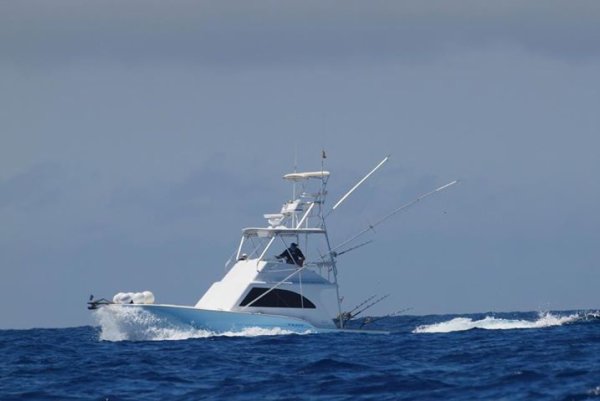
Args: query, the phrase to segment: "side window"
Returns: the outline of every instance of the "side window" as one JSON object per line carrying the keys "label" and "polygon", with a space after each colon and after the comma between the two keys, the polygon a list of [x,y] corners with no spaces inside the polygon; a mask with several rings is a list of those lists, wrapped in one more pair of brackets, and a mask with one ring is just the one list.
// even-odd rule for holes
{"label": "side window", "polygon": [[[280,289],[273,289],[250,306],[259,307],[295,308],[306,308],[315,309],[316,307],[311,301],[297,293],[292,291]],[[255,287],[247,294],[240,304],[240,306],[245,306],[249,304],[254,300],[268,291],[268,289]]]}

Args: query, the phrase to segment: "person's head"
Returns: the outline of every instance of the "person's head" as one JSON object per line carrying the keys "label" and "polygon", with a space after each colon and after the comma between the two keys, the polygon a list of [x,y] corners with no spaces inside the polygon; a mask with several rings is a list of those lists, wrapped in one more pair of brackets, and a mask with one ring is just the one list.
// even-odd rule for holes
{"label": "person's head", "polygon": [[297,244],[296,243],[292,242],[290,246],[292,247],[290,248],[296,248],[297,246]]}

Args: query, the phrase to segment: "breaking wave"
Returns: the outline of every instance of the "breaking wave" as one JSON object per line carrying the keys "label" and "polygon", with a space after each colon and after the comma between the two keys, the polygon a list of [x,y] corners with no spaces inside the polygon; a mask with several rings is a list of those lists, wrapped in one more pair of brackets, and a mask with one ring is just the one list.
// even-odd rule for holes
{"label": "breaking wave", "polygon": [[465,317],[459,317],[443,322],[419,326],[414,329],[412,333],[448,333],[475,329],[496,330],[529,329],[535,329],[562,325],[584,319],[591,318],[592,316],[577,314],[573,314],[566,316],[557,316],[547,312],[545,313],[540,313],[537,320],[529,320],[505,319],[488,316],[479,320],[475,320]]}
{"label": "breaking wave", "polygon": [[136,308],[118,308],[104,307],[94,311],[94,316],[100,328],[99,340],[108,341],[157,341],[182,340],[198,338],[222,337],[250,337],[295,334],[308,334],[311,332],[299,333],[279,328],[271,328],[249,327],[238,331],[216,332],[194,328],[188,325],[177,325],[160,318],[147,311]]}

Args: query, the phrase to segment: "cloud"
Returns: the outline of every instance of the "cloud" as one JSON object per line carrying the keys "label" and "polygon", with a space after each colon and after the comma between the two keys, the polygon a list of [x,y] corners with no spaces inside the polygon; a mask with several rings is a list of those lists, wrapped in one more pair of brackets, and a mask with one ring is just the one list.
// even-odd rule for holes
{"label": "cloud", "polygon": [[116,230],[126,238],[137,238],[140,242],[170,241],[178,237],[201,239],[205,241],[212,240],[216,237],[235,238],[242,225],[261,224],[260,211],[268,212],[272,207],[277,206],[270,197],[264,195],[273,193],[275,189],[267,183],[248,180],[247,174],[233,174],[223,168],[219,169],[209,166],[205,166],[192,172],[182,179],[148,184],[134,184],[134,186],[119,186],[113,190],[109,200],[105,206],[111,217],[107,222],[116,226]]}
{"label": "cloud", "polygon": [[64,180],[63,172],[59,165],[55,163],[39,163],[24,171],[4,180],[0,180],[0,211],[11,209],[23,212],[45,209],[58,201],[60,194],[67,189]]}
{"label": "cloud", "polygon": [[61,63],[82,60],[116,60],[120,62],[148,62],[195,63],[208,66],[242,68],[258,64],[296,64],[362,62],[393,60],[412,62],[431,58],[455,48],[478,49],[491,46],[513,46],[550,57],[581,60],[600,56],[600,42],[595,39],[599,36],[600,3],[592,1],[558,2],[554,1],[540,3],[515,1],[495,3],[466,0],[458,2],[342,2],[338,1],[276,2],[191,2],[128,1],[79,2],[62,0],[50,3],[41,1],[3,2],[0,8],[0,61],[30,65],[48,62]]}

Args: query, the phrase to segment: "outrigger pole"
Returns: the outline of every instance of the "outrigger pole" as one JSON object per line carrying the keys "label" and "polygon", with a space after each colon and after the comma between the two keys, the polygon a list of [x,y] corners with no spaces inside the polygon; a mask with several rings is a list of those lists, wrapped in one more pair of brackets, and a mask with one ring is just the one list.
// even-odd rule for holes
{"label": "outrigger pole", "polygon": [[436,193],[446,189],[451,186],[458,183],[458,179],[453,181],[438,188],[434,190],[424,194],[394,210],[383,217],[373,224],[372,224],[349,239],[343,242],[331,250],[333,253],[336,250],[353,241],[367,232],[373,229],[377,226],[381,224],[399,212],[417,203],[423,199]]}
{"label": "outrigger pole", "polygon": [[369,244],[373,242],[373,240],[369,240],[351,247],[342,251],[338,252],[332,251],[335,257],[340,256],[353,250],[357,249],[361,247]]}
{"label": "outrigger pole", "polygon": [[365,181],[383,165],[390,157],[390,155],[388,155],[374,168],[364,177],[356,184],[333,206],[331,210],[327,215],[327,216],[333,212],[339,205],[345,201],[347,197],[351,194]]}

